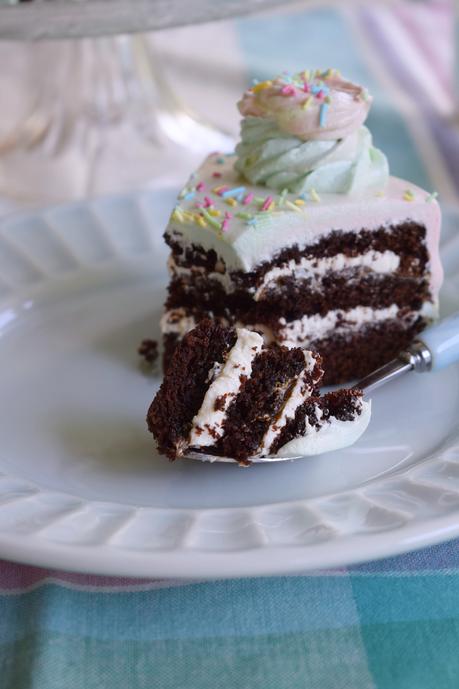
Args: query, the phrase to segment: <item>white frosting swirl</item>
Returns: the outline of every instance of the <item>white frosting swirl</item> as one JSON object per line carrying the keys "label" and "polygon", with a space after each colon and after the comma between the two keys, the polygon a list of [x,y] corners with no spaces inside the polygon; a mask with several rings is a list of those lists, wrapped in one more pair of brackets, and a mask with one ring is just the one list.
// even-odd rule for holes
{"label": "white frosting swirl", "polygon": [[388,179],[389,171],[387,160],[384,154],[373,146],[371,133],[364,125],[342,139],[334,140],[314,140],[306,141],[280,130],[275,119],[249,116],[244,119],[241,126],[241,141],[235,149],[238,157],[234,168],[252,184],[261,185],[279,191],[286,189],[293,193],[302,193],[313,189],[320,193],[353,193],[367,189],[384,187]]}

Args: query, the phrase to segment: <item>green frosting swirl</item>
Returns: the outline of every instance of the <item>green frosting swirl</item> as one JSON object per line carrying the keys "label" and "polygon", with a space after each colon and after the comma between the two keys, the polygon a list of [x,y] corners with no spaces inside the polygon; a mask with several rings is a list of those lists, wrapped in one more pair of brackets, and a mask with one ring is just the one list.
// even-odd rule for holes
{"label": "green frosting swirl", "polygon": [[378,149],[373,146],[371,133],[365,126],[361,126],[354,132],[345,138],[336,140],[313,140],[305,141],[280,130],[272,119],[259,117],[245,117],[241,124],[241,142],[236,146],[237,160],[234,168],[251,183],[279,191],[286,189],[291,192],[299,194],[313,189],[320,193],[357,193],[367,189],[384,187],[388,179],[389,173],[388,163],[385,155]]}

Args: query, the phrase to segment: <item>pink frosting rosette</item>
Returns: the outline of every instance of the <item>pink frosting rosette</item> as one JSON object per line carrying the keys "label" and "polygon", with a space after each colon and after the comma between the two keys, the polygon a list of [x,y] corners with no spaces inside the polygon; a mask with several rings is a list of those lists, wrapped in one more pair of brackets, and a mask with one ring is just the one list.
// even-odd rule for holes
{"label": "pink frosting rosette", "polygon": [[273,119],[280,130],[304,140],[333,140],[342,139],[358,129],[366,119],[372,99],[363,87],[346,80],[333,69],[323,73],[316,72],[311,78],[309,72],[301,72],[292,77],[282,76],[257,84],[248,90],[238,104],[239,111],[245,117],[249,116]]}

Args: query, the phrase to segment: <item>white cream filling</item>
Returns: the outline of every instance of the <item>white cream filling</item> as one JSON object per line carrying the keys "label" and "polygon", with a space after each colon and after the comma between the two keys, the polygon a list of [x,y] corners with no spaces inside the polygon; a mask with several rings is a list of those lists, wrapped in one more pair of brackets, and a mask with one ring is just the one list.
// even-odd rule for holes
{"label": "white cream filling", "polygon": [[317,428],[307,423],[307,431],[303,436],[295,438],[281,447],[275,456],[282,457],[311,456],[344,448],[354,443],[365,431],[370,421],[371,415],[371,401],[361,401],[361,413],[355,417],[353,421],[342,421],[332,417]]}
{"label": "white cream filling", "polygon": [[[368,307],[360,306],[347,310],[338,309],[329,311],[325,316],[316,315],[303,317],[288,323],[282,318],[280,319],[281,327],[279,331],[279,338],[284,345],[291,347],[305,345],[315,340],[324,338],[332,334],[337,334],[345,332],[354,332],[363,326],[376,322],[399,319],[401,310],[396,303],[388,307],[379,309]],[[430,302],[425,302],[419,311],[411,311],[400,318],[405,322],[410,322],[420,315],[426,318],[435,318],[437,313],[437,305]]]}
{"label": "white cream filling", "polygon": [[352,258],[341,253],[334,256],[311,259],[303,257],[299,262],[292,260],[281,266],[275,267],[265,274],[254,295],[255,300],[259,300],[266,290],[275,288],[277,280],[284,276],[291,276],[296,280],[321,277],[330,271],[337,272],[358,267],[367,268],[377,273],[386,274],[397,270],[400,263],[400,257],[392,251],[379,252],[375,251],[370,251]]}
{"label": "white cream filling", "polygon": [[[257,333],[244,329],[237,329],[237,341],[230,351],[224,364],[209,387],[205,395],[200,409],[193,419],[188,442],[189,446],[198,447],[214,445],[217,439],[223,435],[223,425],[228,407],[240,390],[241,384],[241,376],[251,377],[253,360],[261,350],[263,345],[263,338]],[[216,410],[216,403],[219,398],[223,399]]]}
{"label": "white cream filling", "polygon": [[[265,274],[257,289],[251,287],[248,291],[254,295],[254,300],[258,301],[267,290],[275,289],[277,281],[280,277],[289,276],[296,280],[321,277],[330,271],[335,272],[356,268],[369,269],[374,272],[382,274],[388,274],[396,271],[400,263],[400,257],[395,253],[391,251],[380,252],[376,251],[370,251],[352,258],[341,253],[334,256],[317,258],[312,259],[303,257],[298,262],[293,259],[284,264],[274,267]],[[235,291],[236,286],[228,272],[207,272],[205,268],[201,266],[185,267],[178,265],[172,254],[168,260],[168,267],[171,275],[186,278],[201,277],[206,280],[219,282],[228,294]]]}
{"label": "white cream filling", "polygon": [[[290,419],[294,418],[296,411],[311,395],[313,388],[305,383],[303,375],[300,375],[294,385],[289,396],[285,401],[282,409],[275,421],[271,424],[263,437],[256,455],[262,456],[268,454],[271,447],[274,441]],[[317,364],[316,358],[310,351],[304,350],[305,366],[305,372],[311,372]]]}
{"label": "white cream filling", "polygon": [[[374,309],[370,307],[358,307],[348,310],[331,310],[324,316],[316,315],[303,317],[288,323],[284,319],[280,319],[281,326],[278,339],[287,346],[291,347],[304,345],[311,341],[325,337],[333,333],[354,332],[365,325],[386,320],[398,319],[400,308],[394,304],[389,307],[382,309]],[[161,319],[161,330],[163,334],[177,334],[182,337],[197,324],[194,317],[187,315],[186,310],[182,308],[177,308],[166,312]],[[429,320],[433,320],[438,317],[438,301],[424,302],[420,310],[409,312],[401,318],[406,324],[420,316]],[[272,331],[266,326],[262,324],[245,325],[237,323],[237,327],[246,327],[262,332],[266,344],[276,339]],[[227,324],[225,319],[221,319],[222,324]]]}
{"label": "white cream filling", "polygon": [[337,333],[343,330],[355,330],[370,322],[376,322],[396,318],[399,308],[395,303],[389,307],[381,309],[360,306],[347,310],[338,309],[329,311],[325,316],[317,315],[307,315],[288,324],[284,318],[280,318],[281,327],[279,334],[283,344],[296,346],[298,342],[306,342],[323,338],[332,332]]}

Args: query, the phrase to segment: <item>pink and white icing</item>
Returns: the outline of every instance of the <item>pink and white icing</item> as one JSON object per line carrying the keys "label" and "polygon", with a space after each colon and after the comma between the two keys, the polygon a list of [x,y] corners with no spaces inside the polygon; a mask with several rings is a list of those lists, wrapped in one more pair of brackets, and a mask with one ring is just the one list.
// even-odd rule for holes
{"label": "pink and white icing", "polygon": [[[282,76],[259,84],[245,92],[242,99],[237,105],[242,116],[273,118],[280,130],[304,140],[331,140],[342,139],[358,129],[364,122],[368,114],[372,99],[363,87],[346,80],[331,70],[327,70],[331,75],[324,74],[308,80],[304,72],[294,76],[288,84]],[[320,111],[326,105],[326,114],[321,124]]]}

